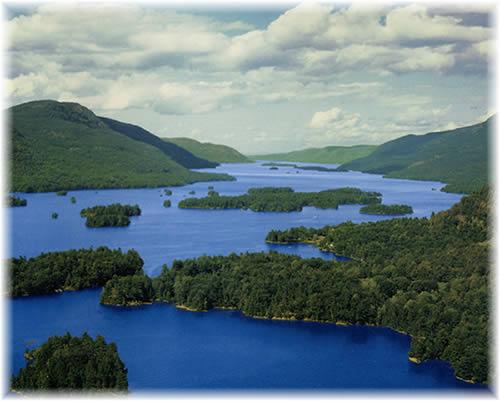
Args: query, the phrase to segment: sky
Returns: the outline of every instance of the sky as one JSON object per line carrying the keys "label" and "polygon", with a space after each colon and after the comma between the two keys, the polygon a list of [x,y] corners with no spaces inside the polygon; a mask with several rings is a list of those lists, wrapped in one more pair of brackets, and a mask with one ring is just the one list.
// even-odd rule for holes
{"label": "sky", "polygon": [[421,134],[481,122],[494,112],[489,97],[495,36],[491,20],[492,3],[447,4],[431,3],[338,3],[299,2],[265,7],[236,6],[200,7],[163,6],[143,3],[99,3],[40,3],[30,6],[7,3],[8,19],[6,23],[8,76],[4,76],[9,105],[42,99],[78,102],[100,115],[139,125],[161,137],[188,137],[203,141],[229,145],[246,154],[263,154],[334,145],[377,144],[408,134]]}

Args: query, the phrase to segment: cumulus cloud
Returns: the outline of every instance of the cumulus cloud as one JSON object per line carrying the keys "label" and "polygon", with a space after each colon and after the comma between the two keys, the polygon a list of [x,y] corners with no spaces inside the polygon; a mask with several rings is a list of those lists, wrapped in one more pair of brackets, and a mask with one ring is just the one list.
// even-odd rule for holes
{"label": "cumulus cloud", "polygon": [[[130,110],[151,110],[165,117],[207,115],[224,111],[278,107],[282,104],[300,104],[301,120],[291,123],[287,115],[279,116],[286,131],[298,137],[306,133],[310,143],[321,144],[358,139],[368,135],[372,141],[409,131],[421,131],[452,119],[448,100],[435,99],[432,88],[418,93],[405,87],[391,88],[392,80],[400,77],[463,76],[471,74],[484,79],[494,43],[492,28],[481,22],[491,9],[487,7],[466,5],[455,8],[439,7],[422,4],[377,5],[356,3],[351,5],[308,3],[300,4],[283,13],[266,26],[255,26],[245,20],[220,18],[215,15],[191,14],[186,10],[144,6],[139,4],[58,4],[38,5],[30,14],[14,16],[7,24],[10,71],[5,83],[11,104],[42,98],[77,101],[99,112],[120,112]],[[377,107],[390,109],[392,125],[370,119],[360,105],[364,102],[367,108]],[[257,132],[264,132],[265,128],[257,127]],[[294,131],[298,125],[303,131]]]}

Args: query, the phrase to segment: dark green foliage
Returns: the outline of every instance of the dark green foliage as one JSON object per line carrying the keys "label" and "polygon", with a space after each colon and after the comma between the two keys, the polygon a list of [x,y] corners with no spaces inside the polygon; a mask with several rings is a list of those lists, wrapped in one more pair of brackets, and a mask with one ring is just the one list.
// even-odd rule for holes
{"label": "dark green foliage", "polygon": [[492,117],[485,122],[475,125],[442,132],[432,133],[424,135],[410,135],[391,141],[379,146],[374,152],[367,156],[345,164],[341,168],[372,173],[383,174],[387,177],[442,181],[448,184],[443,190],[450,192],[468,193],[479,189],[488,182],[488,164],[489,134],[493,121]]}
{"label": "dark green foliage", "polygon": [[178,138],[164,138],[165,142],[173,143],[185,149],[200,158],[217,163],[247,163],[252,161],[234,149],[228,146],[209,143],[203,143],[190,138],[180,137]]}
{"label": "dark green foliage", "polygon": [[9,196],[8,199],[8,205],[11,207],[22,207],[27,206],[27,200],[23,198],[13,196]]}
{"label": "dark green foliage", "polygon": [[329,168],[322,166],[300,166],[295,164],[283,163],[272,162],[268,163],[263,163],[262,166],[273,166],[269,169],[273,170],[273,169],[277,170],[279,166],[280,167],[292,167],[296,169],[313,171],[328,172],[336,172],[340,171],[336,168]]}
{"label": "dark green foliage", "polygon": [[121,276],[132,275],[142,270],[143,262],[138,253],[132,249],[125,253],[120,250],[112,250],[106,247],[100,247],[95,249],[84,249],[59,252],[44,253],[36,257],[28,259],[23,257],[11,259],[11,296],[18,296],[48,294],[64,290],[76,290],[102,286],[114,276]]}
{"label": "dark green foliage", "polygon": [[52,219],[57,219],[58,217],[58,213],[54,212],[53,212],[51,216]]}
{"label": "dark green foliage", "polygon": [[67,195],[67,191],[57,191],[56,194],[58,196],[65,196]]}
{"label": "dark green foliage", "polygon": [[47,100],[30,102],[15,106],[9,109],[10,125],[9,129],[12,134],[12,191],[29,192],[43,192],[78,189],[150,187],[181,185],[198,181],[223,180],[235,179],[225,174],[204,173],[191,171],[176,162],[155,146],[131,138],[112,129],[87,108],[75,103],[66,103]]}
{"label": "dark green foliage", "polygon": [[372,204],[364,206],[360,209],[360,213],[364,214],[381,215],[396,215],[413,214],[413,209],[410,205],[396,204],[389,205],[381,204]]}
{"label": "dark green foliage", "polygon": [[165,189],[164,192],[165,195],[170,196],[173,194],[172,190],[168,189]]}
{"label": "dark green foliage", "polygon": [[171,202],[170,200],[166,200],[163,202],[163,206],[166,208],[172,207],[171,206]]}
{"label": "dark green foliage", "polygon": [[188,168],[211,168],[215,167],[219,164],[203,157],[199,157],[193,152],[181,145],[169,140],[164,140],[158,137],[139,126],[118,121],[109,118],[99,117],[99,119],[111,129],[139,142],[148,144],[155,147],[161,151],[167,156],[182,166]]}
{"label": "dark green foliage", "polygon": [[351,257],[356,261],[360,281],[374,290],[371,300],[377,311],[376,316],[370,323],[382,325],[406,332],[413,336],[410,356],[420,360],[435,358],[449,360],[459,377],[469,380],[484,382],[488,380],[488,327],[489,321],[488,300],[489,248],[490,238],[488,226],[490,200],[487,188],[464,198],[448,211],[439,213],[428,219],[402,219],[360,224],[346,223],[335,226],[327,226],[318,230],[301,227],[283,231],[271,231],[266,239],[271,242],[313,242],[323,250]]}
{"label": "dark green foliage", "polygon": [[193,190],[192,190],[190,191],[189,192],[190,195],[194,195],[197,193]]}
{"label": "dark green foliage", "polygon": [[80,213],[81,217],[86,217],[86,227],[109,227],[128,226],[130,222],[129,216],[140,216],[141,211],[138,205],[122,205],[117,203],[105,206],[95,206],[91,208],[82,209]]}
{"label": "dark green foliage", "polygon": [[86,332],[80,337],[75,337],[67,333],[66,335],[49,337],[47,341],[40,347],[26,352],[27,366],[21,369],[18,375],[12,378],[11,386],[13,390],[22,392],[38,390],[52,391],[57,390],[69,391],[73,390],[80,391],[96,391],[100,390],[127,391],[128,385],[127,370],[119,355],[115,343],[107,344],[102,336],[97,336],[94,341]]}
{"label": "dark green foliage", "polygon": [[339,205],[346,204],[361,204],[380,203],[380,194],[375,192],[364,192],[356,188],[345,188],[335,189],[318,192],[294,192],[292,188],[287,187],[250,188],[246,194],[237,196],[220,196],[216,191],[209,191],[209,196],[204,198],[191,198],[185,199],[178,203],[180,208],[229,209],[249,209],[256,212],[282,212],[301,211],[304,206],[311,206],[319,208],[338,208]]}
{"label": "dark green foliage", "polygon": [[103,304],[122,306],[129,306],[152,302],[154,297],[154,293],[151,279],[143,274],[137,274],[132,276],[114,277],[106,283],[103,289],[100,302]]}
{"label": "dark green foliage", "polygon": [[76,203],[76,199],[73,195],[70,199],[70,201],[73,205],[74,204]]}
{"label": "dark green foliage", "polygon": [[321,148],[312,148],[286,153],[261,155],[257,156],[252,156],[252,160],[278,160],[294,162],[322,163],[331,164],[338,164],[350,162],[350,161],[367,156],[373,152],[378,147],[373,145],[357,145],[353,146],[329,146]]}

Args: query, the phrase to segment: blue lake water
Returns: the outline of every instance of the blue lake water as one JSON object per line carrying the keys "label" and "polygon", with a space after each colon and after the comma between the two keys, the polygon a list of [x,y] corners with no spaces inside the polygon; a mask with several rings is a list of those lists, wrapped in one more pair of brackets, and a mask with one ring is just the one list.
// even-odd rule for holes
{"label": "blue lake water", "polygon": [[[86,331],[92,335],[101,334],[109,341],[115,342],[129,371],[129,383],[132,391],[155,389],[374,389],[478,390],[484,388],[457,380],[448,364],[436,360],[418,365],[408,362],[409,337],[384,328],[339,326],[306,322],[267,321],[248,318],[235,311],[185,312],[171,306],[158,304],[128,309],[99,306],[99,289],[11,300],[11,365],[14,372],[24,365],[23,353],[26,348],[41,345],[49,336],[69,332],[78,335]],[[440,192],[442,183],[386,179],[380,176],[353,172],[339,173],[307,171],[281,167],[277,170],[256,164],[225,164],[212,171],[232,173],[238,180],[234,182],[199,183],[182,187],[173,187],[172,208],[163,208],[163,200],[167,198],[160,189],[72,191],[64,198],[51,193],[21,195],[29,201],[26,208],[9,208],[11,256],[35,256],[42,252],[103,245],[115,248],[136,249],[145,261],[144,269],[151,276],[157,275],[164,263],[170,264],[175,259],[236,252],[277,250],[307,257],[333,258],[308,245],[280,246],[265,244],[264,239],[268,231],[301,225],[316,227],[350,220],[356,222],[381,220],[388,217],[359,215],[359,205],[341,206],[337,211],[306,208],[301,212],[283,213],[259,213],[236,210],[181,210],[176,204],[194,190],[197,196],[205,196],[210,184],[222,195],[239,194],[252,187],[271,186],[289,186],[298,191],[312,191],[349,186],[383,193],[383,203],[403,203],[413,206],[415,218],[448,208],[460,199],[459,195]],[[87,229],[79,213],[84,207],[115,202],[140,204],[142,215],[133,219],[130,227]],[[57,221],[50,218],[53,211],[59,214]],[[76,205],[70,202],[71,195],[77,197]]]}

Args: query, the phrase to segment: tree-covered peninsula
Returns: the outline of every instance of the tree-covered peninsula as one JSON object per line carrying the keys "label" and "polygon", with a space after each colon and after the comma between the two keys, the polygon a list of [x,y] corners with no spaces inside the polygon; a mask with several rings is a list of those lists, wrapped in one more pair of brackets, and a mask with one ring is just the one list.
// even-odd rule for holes
{"label": "tree-covered peninsula", "polygon": [[131,276],[115,277],[108,281],[104,287],[101,296],[100,302],[103,304],[121,306],[128,306],[139,305],[152,302],[154,298],[154,292],[151,278],[143,274],[139,274],[139,273]]}
{"label": "tree-covered peninsula", "polygon": [[86,217],[86,226],[95,228],[100,227],[118,227],[127,226],[131,223],[129,217],[134,216],[138,216],[141,214],[141,210],[138,205],[124,205],[117,203],[105,206],[96,206],[89,208],[82,209],[80,213],[81,217]]}
{"label": "tree-covered peninsula", "polygon": [[257,253],[223,256],[207,256],[181,261],[174,261],[171,269],[164,267],[161,274],[152,281],[155,301],[174,303],[178,306],[200,311],[218,307],[238,309],[251,316],[269,318],[310,320],[324,322],[386,326],[413,336],[409,357],[416,362],[437,358],[449,361],[460,378],[476,382],[488,382],[488,334],[489,320],[488,297],[489,251],[491,238],[488,230],[489,204],[488,189],[483,190],[465,198],[449,210],[434,215],[430,218],[404,218],[361,224],[345,223],[320,229],[298,228],[282,232],[272,231],[267,239],[274,242],[313,242],[322,249],[351,257],[347,262],[329,261],[321,259],[303,259],[297,256],[274,253]]}
{"label": "tree-covered peninsula", "polygon": [[364,214],[377,215],[398,215],[413,214],[413,209],[410,205],[396,204],[389,205],[381,204],[370,204],[360,208],[360,213]]}
{"label": "tree-covered peninsula", "polygon": [[11,259],[11,296],[22,296],[48,294],[68,290],[76,290],[102,286],[109,280],[115,276],[125,276],[134,274],[142,271],[143,261],[135,250],[130,250],[125,253],[120,250],[112,250],[106,247],[99,247],[95,249],[84,249],[45,253],[35,257],[27,259],[23,257]]}
{"label": "tree-covered peninsula", "polygon": [[27,206],[27,201],[26,199],[14,196],[9,196],[7,202],[9,207],[22,207]]}
{"label": "tree-covered peninsula", "polygon": [[117,392],[124,392],[128,390],[127,370],[118,353],[116,345],[112,343],[108,344],[102,336],[97,336],[95,340],[86,333],[79,337],[73,336],[68,333],[66,335],[49,337],[47,341],[40,347],[26,352],[25,357],[27,361],[27,365],[19,371],[17,375],[12,378],[11,387],[15,392],[48,391],[99,391],[103,390]]}
{"label": "tree-covered peninsula", "polygon": [[304,206],[311,206],[324,209],[331,208],[337,209],[339,205],[348,204],[364,204],[381,203],[380,193],[375,192],[365,192],[355,188],[343,188],[327,190],[319,192],[295,192],[291,187],[264,187],[262,188],[250,188],[246,194],[235,196],[221,196],[216,192],[211,193],[209,196],[201,198],[187,198],[179,202],[179,208],[222,209],[249,209],[256,212],[282,212],[301,211]]}

